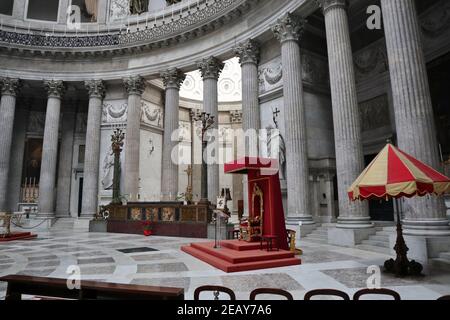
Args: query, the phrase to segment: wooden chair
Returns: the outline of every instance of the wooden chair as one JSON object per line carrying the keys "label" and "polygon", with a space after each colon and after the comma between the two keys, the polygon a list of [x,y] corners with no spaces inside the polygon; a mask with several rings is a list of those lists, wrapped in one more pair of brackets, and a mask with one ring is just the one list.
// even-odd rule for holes
{"label": "wooden chair", "polygon": [[260,288],[253,290],[250,294],[250,300],[256,300],[256,297],[257,295],[266,294],[278,295],[286,297],[287,300],[294,300],[292,295],[288,292],[284,290],[280,289],[270,288]]}
{"label": "wooden chair", "polygon": [[236,300],[236,297],[234,291],[226,287],[220,286],[208,285],[204,285],[206,286],[201,286],[195,289],[194,294],[194,300],[199,300],[200,294],[202,292],[210,292],[212,291],[214,295],[214,300],[219,300],[219,296],[220,292],[228,294],[230,298],[230,300]]}
{"label": "wooden chair", "polygon": [[361,296],[366,295],[385,295],[390,296],[394,298],[394,300],[401,300],[400,296],[396,291],[384,288],[381,288],[377,289],[362,289],[356,292],[353,297],[353,300],[360,300]]}
{"label": "wooden chair", "polygon": [[450,295],[446,295],[441,297],[440,297],[436,300],[442,301],[446,301],[450,300]]}
{"label": "wooden chair", "polygon": [[342,291],[333,289],[315,289],[317,290],[312,290],[306,293],[304,297],[304,300],[311,300],[312,297],[317,296],[336,296],[340,297],[344,300],[350,300],[350,298],[348,294]]}
{"label": "wooden chair", "polygon": [[290,229],[286,229],[287,237],[287,239],[289,250],[295,252],[296,250],[296,231]]}

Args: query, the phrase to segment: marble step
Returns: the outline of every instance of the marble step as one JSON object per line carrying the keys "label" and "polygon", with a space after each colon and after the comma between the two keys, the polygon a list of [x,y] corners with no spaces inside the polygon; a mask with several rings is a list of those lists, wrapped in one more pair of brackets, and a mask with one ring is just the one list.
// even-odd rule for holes
{"label": "marble step", "polygon": [[310,234],[319,235],[327,236],[328,234],[328,230],[314,230],[314,231],[309,234],[312,235]]}
{"label": "marble step", "polygon": [[369,240],[381,241],[389,243],[389,236],[387,235],[381,235],[377,233],[377,234],[373,235],[372,234],[369,238]]}
{"label": "marble step", "polygon": [[386,247],[375,246],[366,244],[360,244],[355,246],[357,247],[355,248],[362,250],[374,252],[380,253],[388,255],[390,254],[390,249]]}
{"label": "marble step", "polygon": [[383,231],[379,231],[375,234],[378,235],[389,236],[395,233],[393,232],[395,231],[387,231],[381,230]]}
{"label": "marble step", "polygon": [[445,253],[440,253],[440,258],[445,259],[450,261],[450,252],[443,252]]}
{"label": "marble step", "polygon": [[446,270],[450,270],[450,261],[449,259],[439,258],[435,258],[429,260],[430,265],[435,268],[440,269]]}
{"label": "marble step", "polygon": [[385,248],[389,248],[389,242],[380,241],[374,240],[370,240],[371,239],[367,240],[364,240],[363,239],[362,244],[367,245],[376,246]]}
{"label": "marble step", "polygon": [[311,234],[310,234],[305,237],[305,238],[311,240],[327,240],[327,237],[326,236]]}

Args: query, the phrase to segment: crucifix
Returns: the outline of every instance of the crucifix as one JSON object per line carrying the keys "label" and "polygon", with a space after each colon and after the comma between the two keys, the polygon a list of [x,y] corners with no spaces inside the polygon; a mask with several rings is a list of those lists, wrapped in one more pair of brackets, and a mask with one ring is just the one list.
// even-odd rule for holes
{"label": "crucifix", "polygon": [[274,109],[276,110],[272,110],[273,116],[273,121],[276,127],[277,130],[278,128],[278,123],[277,119],[280,112],[281,111],[277,108]]}

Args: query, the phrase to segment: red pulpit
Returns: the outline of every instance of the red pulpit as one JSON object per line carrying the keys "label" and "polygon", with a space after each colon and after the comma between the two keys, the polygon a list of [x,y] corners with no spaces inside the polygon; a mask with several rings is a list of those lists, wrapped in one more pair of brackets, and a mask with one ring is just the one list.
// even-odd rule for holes
{"label": "red pulpit", "polygon": [[248,216],[248,221],[243,222],[244,236],[244,240],[251,241],[259,241],[261,236],[276,236],[278,240],[277,246],[281,249],[288,250],[287,238],[280,183],[278,172],[278,160],[272,159],[245,157],[224,165],[224,173],[247,174],[248,178],[248,204],[249,209]]}

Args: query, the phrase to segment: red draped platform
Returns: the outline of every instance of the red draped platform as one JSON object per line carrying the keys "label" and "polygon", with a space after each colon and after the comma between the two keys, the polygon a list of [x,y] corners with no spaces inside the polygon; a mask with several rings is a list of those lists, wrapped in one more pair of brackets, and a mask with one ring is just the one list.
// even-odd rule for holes
{"label": "red draped platform", "polygon": [[[228,240],[220,242],[220,248],[214,248],[214,242],[196,243],[181,248],[181,250],[209,264],[226,272],[234,272],[295,265],[301,264],[301,260],[295,257],[295,252],[289,250],[282,202],[282,198],[278,172],[278,163],[275,159],[253,158],[247,157],[225,164],[224,169],[225,173],[248,174],[249,208],[247,224],[241,223],[241,235],[243,230],[248,231],[244,240]],[[265,241],[261,250],[260,244],[261,235],[274,238],[274,244],[279,250],[267,251]],[[258,226],[251,230],[245,227],[250,224]]]}
{"label": "red draped platform", "polygon": [[31,239],[37,237],[37,235],[36,234],[32,234],[28,232],[24,232],[26,233],[12,233],[8,235],[2,234],[0,234],[0,242],[6,242],[18,240],[22,240]]}

